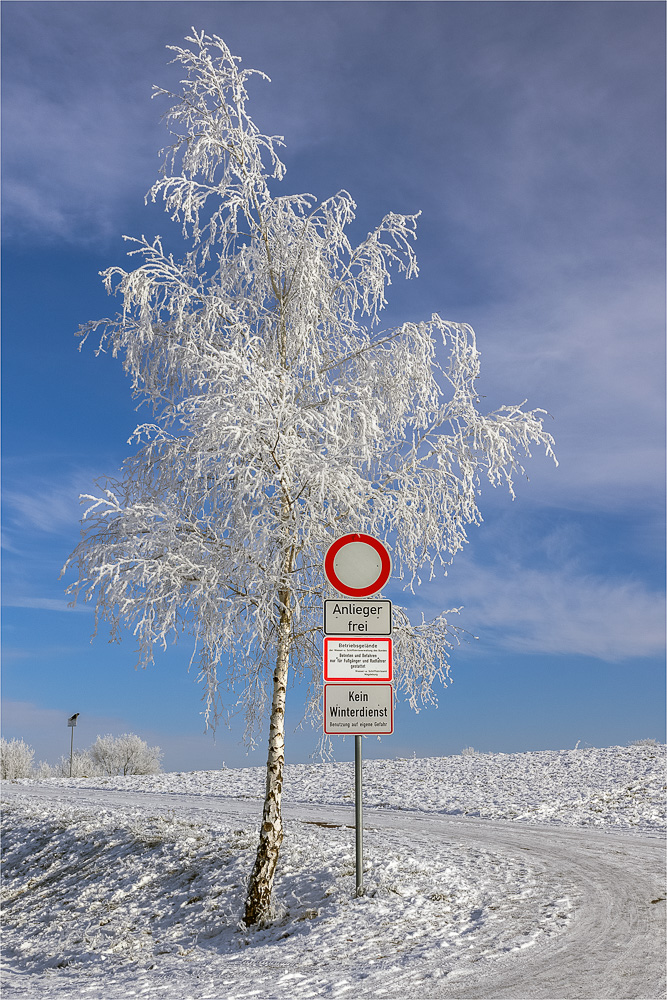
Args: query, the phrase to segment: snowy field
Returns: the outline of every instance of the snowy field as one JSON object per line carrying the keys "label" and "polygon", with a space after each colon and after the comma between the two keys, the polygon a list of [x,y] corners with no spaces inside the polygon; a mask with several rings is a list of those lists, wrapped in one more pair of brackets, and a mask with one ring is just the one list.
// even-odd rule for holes
{"label": "snowy field", "polygon": [[354,899],[353,764],[288,765],[284,797],[286,832],[275,889],[276,915],[271,928],[249,931],[239,924],[246,880],[253,861],[263,790],[263,768],[252,768],[124,778],[21,780],[3,784],[4,999],[80,997],[109,1000],[131,997],[208,1000],[337,997],[436,997],[663,998],[664,910],[665,747],[634,747],[364,762],[365,896]]}

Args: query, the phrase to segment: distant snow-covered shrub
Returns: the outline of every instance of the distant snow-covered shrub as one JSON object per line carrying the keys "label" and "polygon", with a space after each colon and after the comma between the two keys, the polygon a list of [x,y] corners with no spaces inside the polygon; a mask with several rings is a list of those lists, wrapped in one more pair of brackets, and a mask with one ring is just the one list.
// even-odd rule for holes
{"label": "distant snow-covered shrub", "polygon": [[40,761],[37,766],[33,766],[34,750],[21,739],[0,739],[0,776],[5,780],[24,778],[46,779],[53,777],[95,777],[103,775],[144,775],[161,773],[161,747],[150,747],[136,734],[124,734],[116,738],[110,735],[98,738],[90,748],[74,751],[73,755],[65,754],[52,766],[47,761]]}
{"label": "distant snow-covered shrub", "polygon": [[662,746],[656,739],[650,738],[636,740],[629,745],[634,746],[647,746],[656,748]]}
{"label": "distant snow-covered shrub", "polygon": [[461,756],[479,756],[478,752],[472,747],[467,747],[462,749]]}
{"label": "distant snow-covered shrub", "polygon": [[22,740],[18,739],[7,740],[0,737],[0,777],[5,780],[30,777],[32,773],[34,750]]}
{"label": "distant snow-covered shrub", "polygon": [[60,772],[50,765],[45,761],[40,761],[36,766],[32,775],[35,779],[39,780],[61,775]]}
{"label": "distant snow-covered shrub", "polygon": [[161,770],[162,750],[158,747],[149,747],[137,734],[124,734],[116,738],[110,735],[99,736],[90,749],[90,755],[97,768],[97,772],[109,775],[158,774]]}
{"label": "distant snow-covered shrub", "polygon": [[[71,777],[93,777],[104,773],[97,764],[91,755],[90,750],[82,750],[73,752],[71,763]],[[62,755],[52,770],[53,776],[70,777],[70,755]]]}

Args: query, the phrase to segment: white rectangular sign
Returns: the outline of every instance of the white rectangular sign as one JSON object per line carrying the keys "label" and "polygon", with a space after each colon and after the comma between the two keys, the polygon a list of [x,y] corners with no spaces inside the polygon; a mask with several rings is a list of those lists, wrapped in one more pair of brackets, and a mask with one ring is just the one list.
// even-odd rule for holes
{"label": "white rectangular sign", "polygon": [[392,606],[390,600],[355,600],[349,599],[329,599],[324,601],[324,633],[328,635],[369,635],[390,636],[392,631]]}
{"label": "white rectangular sign", "polygon": [[328,735],[380,735],[393,733],[393,693],[391,684],[336,684],[324,685],[324,733]]}
{"label": "white rectangular sign", "polygon": [[353,681],[392,680],[392,640],[388,638],[364,638],[328,637],[324,640],[324,681]]}

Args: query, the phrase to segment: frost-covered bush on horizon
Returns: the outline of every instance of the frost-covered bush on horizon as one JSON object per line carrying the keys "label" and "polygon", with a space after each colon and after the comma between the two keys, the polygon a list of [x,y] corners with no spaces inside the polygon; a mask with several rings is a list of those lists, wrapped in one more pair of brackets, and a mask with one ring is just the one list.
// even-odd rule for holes
{"label": "frost-covered bush on horizon", "polygon": [[153,774],[159,773],[161,769],[160,761],[163,755],[160,747],[149,747],[141,738],[134,734],[124,734],[116,738],[110,735],[98,736],[95,742],[90,749],[91,758],[101,772],[108,775]]}
{"label": "frost-covered bush on horizon", "polygon": [[0,737],[0,776],[4,781],[19,778],[30,777],[32,772],[34,755],[34,750],[22,740],[18,739],[7,740]]}
{"label": "frost-covered bush on horizon", "polygon": [[[102,773],[91,758],[89,750],[78,750],[73,752],[71,763],[71,777],[95,777]],[[44,765],[45,769],[44,777],[70,777],[70,755],[66,754],[61,756],[53,768],[49,768],[48,764]]]}
{"label": "frost-covered bush on horizon", "polygon": [[70,754],[62,755],[53,767],[43,760],[33,768],[34,750],[22,740],[0,740],[1,778],[7,780],[22,778],[79,777],[86,778],[104,775],[148,775],[160,773],[163,753],[159,746],[150,747],[138,735],[127,733],[115,738],[110,734],[98,737],[90,748],[76,751],[72,754],[70,771]]}

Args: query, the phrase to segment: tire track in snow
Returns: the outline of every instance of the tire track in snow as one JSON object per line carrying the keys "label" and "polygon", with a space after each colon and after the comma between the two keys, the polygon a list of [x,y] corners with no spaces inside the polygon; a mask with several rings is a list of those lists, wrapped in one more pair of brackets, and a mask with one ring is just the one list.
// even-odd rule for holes
{"label": "tire track in snow", "polygon": [[[411,816],[412,829],[424,832],[429,827],[433,835],[449,837],[511,855],[526,851],[532,862],[541,864],[549,874],[565,878],[577,885],[579,898],[575,919],[566,931],[522,952],[484,962],[450,984],[445,979],[432,994],[426,987],[418,992],[420,1000],[455,997],[459,1000],[490,1000],[538,998],[550,1000],[663,1000],[665,993],[665,899],[665,847],[658,838],[558,827],[516,826],[506,821],[480,821],[416,815]],[[379,826],[391,826],[395,816],[372,812],[368,821]]]}
{"label": "tire track in snow", "polygon": [[[665,959],[665,871],[665,848],[661,839],[582,828],[514,824],[510,821],[479,820],[391,810],[369,809],[365,811],[365,826],[476,845],[515,857],[525,851],[532,864],[541,864],[548,873],[577,885],[579,898],[575,920],[566,931],[526,950],[480,962],[478,966],[446,977],[432,987],[424,981],[416,993],[401,994],[425,1000],[502,1000],[507,997],[522,1000],[664,1000],[666,988]],[[303,818],[324,815],[323,807],[294,806],[285,814]],[[326,820],[350,823],[350,811],[326,809]]]}

